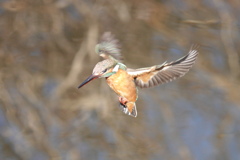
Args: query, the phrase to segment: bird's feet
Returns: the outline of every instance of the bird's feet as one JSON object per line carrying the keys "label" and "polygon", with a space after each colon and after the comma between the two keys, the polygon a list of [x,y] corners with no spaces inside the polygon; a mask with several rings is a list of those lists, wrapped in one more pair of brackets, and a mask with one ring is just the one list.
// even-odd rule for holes
{"label": "bird's feet", "polygon": [[124,105],[129,101],[127,99],[123,97],[119,97],[119,102]]}

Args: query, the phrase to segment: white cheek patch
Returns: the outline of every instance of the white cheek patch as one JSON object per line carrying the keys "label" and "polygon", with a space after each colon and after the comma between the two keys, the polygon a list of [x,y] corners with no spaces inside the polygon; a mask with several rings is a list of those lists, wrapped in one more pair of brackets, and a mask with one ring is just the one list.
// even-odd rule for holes
{"label": "white cheek patch", "polygon": [[112,71],[113,72],[117,72],[119,69],[119,65],[116,65]]}

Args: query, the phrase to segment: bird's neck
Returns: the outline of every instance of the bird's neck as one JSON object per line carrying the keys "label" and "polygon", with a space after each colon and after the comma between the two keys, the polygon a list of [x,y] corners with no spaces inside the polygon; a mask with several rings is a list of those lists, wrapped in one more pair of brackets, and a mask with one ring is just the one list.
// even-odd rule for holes
{"label": "bird's neck", "polygon": [[120,69],[125,71],[127,68],[125,65],[119,62],[111,69],[110,69],[108,73],[107,73],[102,77],[106,77],[106,78],[111,76],[117,73],[119,70]]}
{"label": "bird's neck", "polygon": [[126,65],[125,65],[122,63],[118,62],[116,65],[116,66],[119,65],[119,69],[126,70],[127,69]]}

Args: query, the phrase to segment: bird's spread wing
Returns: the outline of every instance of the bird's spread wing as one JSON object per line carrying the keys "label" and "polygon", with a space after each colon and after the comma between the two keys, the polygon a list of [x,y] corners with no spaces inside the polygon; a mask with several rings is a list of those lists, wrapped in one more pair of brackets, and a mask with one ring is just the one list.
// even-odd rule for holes
{"label": "bird's spread wing", "polygon": [[99,56],[103,57],[105,59],[113,58],[118,61],[121,61],[122,59],[121,51],[120,47],[121,48],[118,40],[114,38],[114,36],[109,32],[105,32],[101,38],[101,39],[100,43],[96,45],[96,53],[100,55]]}
{"label": "bird's spread wing", "polygon": [[127,72],[134,77],[135,82],[138,87],[142,88],[146,88],[151,87],[165,83],[173,80],[180,77],[184,76],[189,70],[195,62],[198,54],[197,47],[199,47],[195,45],[193,46],[192,46],[188,54],[185,56],[175,61],[168,63],[166,62],[161,65],[158,65],[146,68],[134,69],[127,69]]}

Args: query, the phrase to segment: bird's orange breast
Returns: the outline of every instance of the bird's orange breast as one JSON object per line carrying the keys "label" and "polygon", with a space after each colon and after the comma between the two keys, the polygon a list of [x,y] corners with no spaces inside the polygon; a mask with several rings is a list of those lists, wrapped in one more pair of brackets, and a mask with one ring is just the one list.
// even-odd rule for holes
{"label": "bird's orange breast", "polygon": [[125,70],[119,69],[117,73],[112,75],[106,79],[109,86],[120,96],[125,97],[128,101],[135,102],[137,99],[137,89],[135,85],[133,77],[128,74]]}

